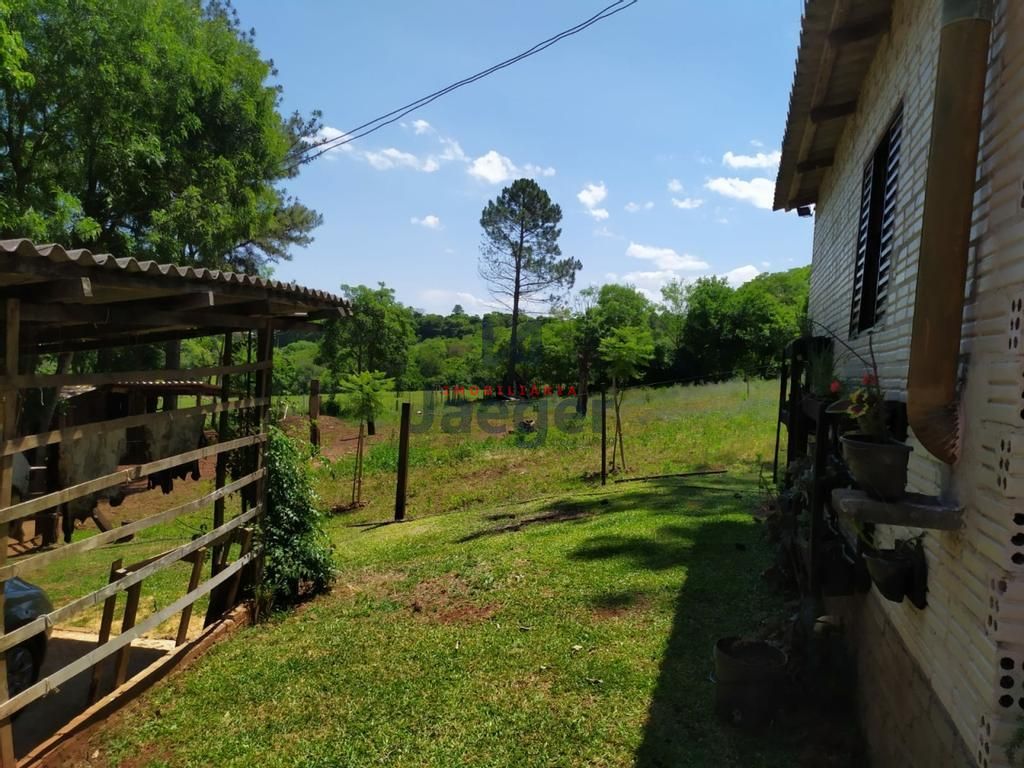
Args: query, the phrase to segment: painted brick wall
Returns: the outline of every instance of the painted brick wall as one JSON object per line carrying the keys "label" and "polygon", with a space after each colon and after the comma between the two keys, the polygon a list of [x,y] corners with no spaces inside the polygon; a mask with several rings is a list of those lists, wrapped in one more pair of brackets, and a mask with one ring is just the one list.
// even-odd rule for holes
{"label": "painted brick wall", "polygon": [[[964,530],[956,532],[925,532],[924,541],[929,568],[929,606],[924,610],[885,601],[874,592],[865,597],[896,633],[943,712],[939,720],[952,723],[980,767],[1005,765],[1004,746],[1024,712],[1024,187],[1024,2],[999,0],[997,11],[987,89],[962,347],[965,428],[962,458],[952,469],[931,458],[915,440],[909,477],[913,490],[955,498],[966,506]],[[896,0],[891,31],[883,40],[864,85],[858,111],[846,128],[833,168],[823,184],[816,212],[810,315],[845,338],[849,327],[856,230],[863,168],[901,100],[904,105],[904,133],[889,310],[873,337],[883,385],[891,397],[905,399],[906,382],[938,44],[940,4],[937,0]],[[920,531],[883,527],[880,534],[882,544]],[[842,365],[845,376],[859,377],[864,367],[849,355]],[[849,342],[866,357],[866,337]],[[878,651],[869,669],[886,668]],[[903,723],[909,743],[917,726]]]}

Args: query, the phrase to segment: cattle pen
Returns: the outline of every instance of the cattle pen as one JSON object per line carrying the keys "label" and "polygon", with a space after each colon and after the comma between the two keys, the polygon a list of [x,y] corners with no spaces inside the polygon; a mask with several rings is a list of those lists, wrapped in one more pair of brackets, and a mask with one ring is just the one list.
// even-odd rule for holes
{"label": "cattle pen", "polygon": [[[237,602],[244,586],[257,578],[261,559],[254,533],[265,499],[264,451],[272,380],[274,330],[319,330],[314,321],[348,316],[350,305],[338,296],[292,284],[230,272],[164,264],[8,239],[0,242],[0,300],[4,319],[0,419],[0,531],[8,545],[0,547],[0,610],[8,583],[57,563],[100,552],[148,529],[197,513],[209,516],[201,530],[185,542],[127,566],[113,553],[108,583],[14,626],[9,618],[0,639],[0,768],[17,765],[11,717],[75,677],[91,675],[89,700],[97,698],[101,664],[113,657],[114,688],[125,682],[132,641],[180,615],[175,643],[184,644],[194,604],[208,596],[207,624]],[[216,464],[213,489],[120,526],[95,516],[98,532],[74,537],[76,521],[94,515],[100,498],[117,500],[121,488],[144,480],[165,488],[204,460]],[[17,691],[8,691],[7,659],[13,648],[34,648],[55,626],[89,610],[103,612],[93,649]],[[137,621],[144,581],[181,563],[191,564],[179,596]],[[181,369],[180,341],[202,337],[222,338],[219,365]],[[109,350],[144,347],[159,350],[162,367],[139,370],[103,370]],[[75,409],[67,404],[87,392],[102,392],[98,407]],[[112,633],[119,593],[125,593],[119,633]],[[226,499],[237,494],[239,502],[228,509]]]}

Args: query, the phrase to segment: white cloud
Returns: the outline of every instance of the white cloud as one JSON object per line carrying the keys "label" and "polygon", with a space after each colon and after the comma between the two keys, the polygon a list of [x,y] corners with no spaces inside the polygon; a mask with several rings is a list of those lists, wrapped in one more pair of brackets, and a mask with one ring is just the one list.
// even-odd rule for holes
{"label": "white cloud", "polygon": [[624,208],[628,213],[634,213],[643,210],[651,210],[655,205],[653,201],[649,201],[642,203],[638,203],[633,201],[629,201]]}
{"label": "white cloud", "polygon": [[677,208],[686,210],[690,210],[698,208],[704,203],[703,199],[697,198],[689,198],[689,197],[681,199],[673,197],[671,200],[672,205]]}
{"label": "white cloud", "polygon": [[667,187],[668,191],[675,193],[681,193],[683,190],[683,186],[681,182],[677,179],[673,178],[667,183]]}
{"label": "white cloud", "polygon": [[602,221],[608,219],[610,214],[607,210],[598,206],[606,199],[608,192],[603,181],[596,184],[592,183],[587,184],[577,195],[577,198],[591,217],[598,221]]}
{"label": "white cloud", "polygon": [[751,145],[757,148],[763,148],[765,144],[761,141],[756,139],[752,139],[750,142]]}
{"label": "white cloud", "polygon": [[435,215],[429,214],[422,217],[413,217],[410,219],[410,223],[430,229],[441,229],[441,220]]}
{"label": "white cloud", "polygon": [[432,130],[430,123],[425,120],[417,119],[412,122],[412,126],[416,135],[420,135],[428,132]]}
{"label": "white cloud", "polygon": [[736,178],[719,177],[708,180],[704,187],[724,196],[750,203],[759,208],[771,210],[774,191],[774,182],[768,178],[756,178],[748,180],[743,180]]}
{"label": "white cloud", "polygon": [[469,174],[492,184],[501,183],[511,178],[515,173],[515,167],[511,160],[494,150],[491,150],[484,155],[475,159],[468,170]]}
{"label": "white cloud", "polygon": [[377,170],[389,170],[395,168],[408,168],[423,172],[433,172],[439,169],[440,165],[436,158],[432,157],[421,159],[415,155],[392,147],[377,151],[365,151],[364,156],[371,166]]}
{"label": "white cloud", "polygon": [[[497,184],[519,176],[534,177],[538,176],[549,177],[555,175],[556,171],[551,167],[541,167],[529,163],[520,168],[509,158],[492,149],[485,154],[473,160],[467,170],[470,175],[492,184]],[[463,152],[455,143],[458,153]]]}
{"label": "white cloud", "polygon": [[659,270],[686,271],[699,271],[708,268],[709,264],[689,254],[679,254],[671,248],[643,245],[631,241],[626,250],[626,255],[630,257],[654,262]]}
{"label": "white cloud", "polygon": [[467,161],[467,158],[459,143],[455,140],[450,138],[441,138],[441,142],[444,147],[444,149],[440,156],[441,159],[447,161],[455,160],[462,161]]}
{"label": "white cloud", "polygon": [[527,163],[522,169],[527,176],[536,177],[550,177],[556,175],[556,169],[550,166],[542,167]]}
{"label": "white cloud", "polygon": [[468,313],[479,314],[501,308],[496,303],[480,298],[469,292],[433,288],[422,290],[419,294],[419,299],[423,304],[423,309],[433,312],[445,313],[450,312],[455,304],[460,304]]}
{"label": "white cloud", "polygon": [[[339,129],[326,125],[321,127],[315,135],[304,139],[304,142],[312,147],[324,143],[344,138],[347,134]],[[329,160],[334,159],[342,152],[347,153],[353,150],[351,143],[345,143],[338,145],[333,145],[327,148],[321,148],[315,151],[324,151],[324,156]]]}
{"label": "white cloud", "polygon": [[745,265],[729,271],[719,276],[726,278],[731,286],[737,287],[751,280],[759,275],[761,271],[752,265]]}
{"label": "white cloud", "polygon": [[752,155],[735,154],[728,150],[724,155],[722,159],[723,164],[731,168],[737,169],[746,168],[774,168],[778,166],[781,158],[781,152],[777,150],[769,153],[759,152]]}
{"label": "white cloud", "polygon": [[585,207],[590,208],[595,207],[605,200],[607,196],[607,188],[602,181],[597,184],[588,184],[578,193],[577,198]]}

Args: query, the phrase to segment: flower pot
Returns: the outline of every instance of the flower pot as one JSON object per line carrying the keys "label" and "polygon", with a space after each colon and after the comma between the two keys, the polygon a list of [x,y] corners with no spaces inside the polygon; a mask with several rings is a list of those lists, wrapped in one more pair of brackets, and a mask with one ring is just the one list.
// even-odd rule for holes
{"label": "flower pot", "polygon": [[913,566],[911,556],[901,550],[877,550],[870,553],[865,553],[863,557],[873,582],[880,593],[887,599],[894,602],[902,602],[906,595],[912,572]]}
{"label": "flower pot", "polygon": [[720,718],[731,724],[756,727],[769,723],[773,718],[781,702],[782,684],[785,679],[787,656],[783,651],[763,641],[749,641],[734,637],[718,639],[714,647],[715,679],[715,711]]}
{"label": "flower pot", "polygon": [[902,602],[905,596],[917,608],[922,609],[926,607],[927,579],[927,567],[923,547],[919,539],[912,540],[896,540],[894,549],[878,550],[870,550],[863,553],[863,558],[872,580],[879,592],[887,599],[894,602]]}
{"label": "flower pot", "polygon": [[873,497],[886,501],[900,500],[904,495],[907,479],[907,468],[912,447],[892,440],[882,440],[858,433],[841,436],[844,457],[851,474],[864,491]]}

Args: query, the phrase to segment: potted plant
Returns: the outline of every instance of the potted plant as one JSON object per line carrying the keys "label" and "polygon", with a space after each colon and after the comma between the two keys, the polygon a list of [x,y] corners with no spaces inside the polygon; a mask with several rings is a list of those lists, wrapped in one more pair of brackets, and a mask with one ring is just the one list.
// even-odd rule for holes
{"label": "potted plant", "polygon": [[864,552],[863,558],[872,580],[879,592],[887,599],[894,602],[902,602],[905,597],[909,597],[912,603],[922,609],[925,605],[926,579],[926,566],[920,538],[906,540],[897,540],[893,549],[871,549]]}
{"label": "potted plant", "polygon": [[860,387],[852,392],[846,403],[845,414],[857,422],[858,431],[841,436],[844,456],[851,474],[862,489],[870,495],[881,500],[892,501],[904,497],[907,478],[907,469],[911,447],[894,439],[888,430],[884,393],[881,387],[873,349],[869,342],[871,369],[864,374]]}

